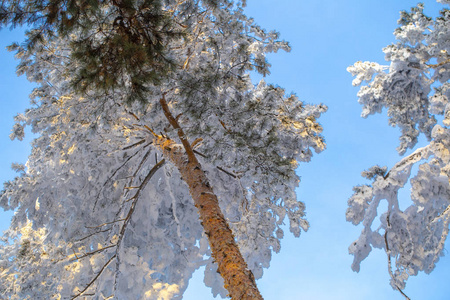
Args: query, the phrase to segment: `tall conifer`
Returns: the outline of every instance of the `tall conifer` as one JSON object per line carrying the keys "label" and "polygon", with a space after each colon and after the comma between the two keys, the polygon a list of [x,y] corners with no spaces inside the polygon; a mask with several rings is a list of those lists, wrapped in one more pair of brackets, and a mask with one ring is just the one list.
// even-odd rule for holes
{"label": "tall conifer", "polygon": [[[232,1],[165,0],[160,3],[153,1],[101,2],[76,16],[69,28],[63,26],[57,34],[45,34],[35,42],[15,47],[21,60],[19,71],[38,84],[32,95],[33,105],[25,114],[17,115],[11,138],[22,138],[24,126],[31,125],[38,134],[25,172],[5,186],[0,198],[0,204],[7,209],[15,209],[16,213],[0,251],[0,290],[5,295],[31,299],[44,295],[47,299],[87,297],[129,299],[156,299],[177,297],[183,293],[193,272],[205,264],[205,282],[215,294],[226,295],[223,285],[233,299],[261,299],[255,283],[271,260],[272,251],[279,252],[284,221],[289,221],[289,229],[296,237],[309,226],[304,217],[304,204],[296,199],[295,189],[300,180],[295,171],[299,162],[309,162],[313,151],[320,152],[325,146],[317,119],[327,109],[322,105],[307,105],[278,87],[261,82],[254,86],[248,73],[254,70],[264,75],[269,73],[266,53],[289,49],[288,43],[279,40],[278,33],[265,31],[245,16],[241,5]],[[17,21],[3,17],[4,23],[26,23],[26,17]],[[56,15],[61,16],[67,6],[57,6]],[[44,18],[44,27],[57,25]],[[30,40],[37,36],[35,31],[30,31]]]}

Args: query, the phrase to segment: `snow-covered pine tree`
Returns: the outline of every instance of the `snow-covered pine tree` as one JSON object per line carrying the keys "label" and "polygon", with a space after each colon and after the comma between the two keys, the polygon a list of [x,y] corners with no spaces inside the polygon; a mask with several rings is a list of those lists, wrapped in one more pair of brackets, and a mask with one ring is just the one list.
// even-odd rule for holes
{"label": "snow-covered pine tree", "polygon": [[[409,276],[416,275],[420,271],[431,272],[442,255],[445,241],[448,235],[450,218],[450,128],[450,86],[448,82],[450,75],[450,11],[445,7],[437,18],[433,19],[423,14],[424,5],[420,4],[409,12],[403,11],[399,21],[400,27],[394,32],[398,42],[385,48],[386,60],[390,62],[389,67],[370,62],[357,62],[347,70],[356,77],[352,85],[359,85],[365,80],[368,85],[363,85],[358,93],[359,101],[363,106],[362,116],[366,117],[375,113],[379,113],[386,107],[390,126],[398,126],[401,130],[400,145],[397,149],[402,156],[408,148],[413,149],[420,134],[424,134],[429,141],[428,145],[418,149],[403,158],[389,170],[385,167],[375,166],[361,174],[373,183],[369,185],[362,185],[354,187],[354,195],[348,200],[347,220],[356,225],[362,223],[364,227],[360,236],[349,248],[350,253],[354,255],[353,270],[359,271],[361,261],[367,257],[373,247],[386,250],[392,288],[402,291]],[[402,211],[399,204],[399,192],[411,178],[411,205]],[[387,210],[378,217],[381,223],[377,229],[372,225],[377,215],[377,210],[383,201],[387,201]],[[413,166],[418,166],[417,173],[412,174]],[[439,0],[444,4],[450,4],[449,0]]]}
{"label": "snow-covered pine tree", "polygon": [[[243,14],[242,4],[231,1],[168,1],[161,1],[161,12],[169,17],[175,31],[182,30],[182,38],[163,38],[163,56],[174,65],[157,81],[142,82],[144,101],[129,101],[134,74],[122,69],[118,81],[106,88],[90,85],[84,89],[74,89],[73,80],[84,65],[82,57],[72,55],[80,30],[75,29],[69,34],[45,36],[31,47],[14,46],[21,61],[18,72],[39,85],[31,95],[32,107],[18,116],[11,137],[21,139],[26,125],[38,134],[26,166],[16,166],[20,176],[5,184],[0,200],[2,207],[16,212],[0,248],[0,292],[9,299],[73,299],[78,298],[111,299],[180,299],[194,270],[205,265],[205,281],[215,295],[226,296],[225,286],[233,299],[261,299],[253,280],[262,276],[263,267],[268,267],[273,251],[278,252],[283,234],[282,223],[287,219],[292,233],[296,236],[309,227],[304,215],[304,204],[296,199],[295,189],[299,182],[295,170],[299,162],[309,162],[313,150],[320,153],[325,147],[317,119],[326,109],[323,105],[305,105],[294,95],[286,96],[283,89],[261,82],[255,86],[250,79],[249,71],[269,74],[266,53],[290,49],[286,42],[279,41],[277,32],[266,32]],[[108,11],[110,3],[102,3],[103,14],[115,20],[117,10]],[[101,31],[114,31],[114,23],[104,22]],[[93,41],[101,45],[109,35],[98,34]],[[154,65],[141,64],[142,72],[154,70]],[[99,29],[92,27],[92,34],[97,34]]]}

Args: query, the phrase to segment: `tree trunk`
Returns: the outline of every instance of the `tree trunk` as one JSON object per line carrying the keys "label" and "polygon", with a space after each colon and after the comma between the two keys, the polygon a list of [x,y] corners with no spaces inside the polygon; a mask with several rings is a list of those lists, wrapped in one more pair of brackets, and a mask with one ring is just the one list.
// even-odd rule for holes
{"label": "tree trunk", "polygon": [[164,156],[172,162],[180,172],[183,179],[188,185],[190,193],[199,212],[202,225],[208,238],[213,258],[218,265],[218,270],[225,282],[225,287],[228,291],[230,296],[233,300],[248,299],[263,299],[256,285],[254,277],[252,273],[248,268],[236,243],[231,230],[220,209],[218,200],[187,139],[177,121],[170,112],[164,97],[160,101],[160,102],[166,116],[171,125],[176,129],[183,146],[177,145],[174,141],[162,136],[156,137],[154,143],[162,151]]}

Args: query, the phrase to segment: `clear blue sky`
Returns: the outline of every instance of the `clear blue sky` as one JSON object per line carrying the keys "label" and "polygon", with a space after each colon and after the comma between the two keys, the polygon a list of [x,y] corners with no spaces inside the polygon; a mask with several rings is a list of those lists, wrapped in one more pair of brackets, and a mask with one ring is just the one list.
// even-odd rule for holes
{"label": "clear blue sky", "polygon": [[[305,102],[326,104],[330,110],[320,119],[328,146],[327,150],[313,158],[312,162],[300,166],[299,173],[302,179],[297,196],[306,203],[308,220],[311,224],[311,229],[297,240],[288,234],[282,242],[281,254],[274,255],[271,265],[258,284],[266,300],[276,299],[291,300],[351,299],[364,300],[405,299],[389,286],[386,256],[384,252],[376,250],[363,262],[359,274],[352,272],[350,268],[352,258],[348,253],[348,245],[357,238],[361,229],[345,222],[345,210],[354,185],[365,183],[359,173],[374,164],[392,166],[399,158],[395,150],[399,133],[398,129],[388,127],[385,115],[372,116],[367,119],[360,118],[361,107],[357,102],[356,94],[358,89],[351,86],[352,76],[346,72],[346,68],[358,60],[384,62],[382,48],[394,42],[392,32],[396,28],[400,10],[408,9],[418,2],[403,0],[277,0],[248,0],[247,14],[255,18],[256,22],[267,29],[275,29],[281,32],[281,37],[289,41],[293,49],[290,53],[278,53],[269,57],[272,67],[272,73],[266,80],[286,88],[287,92],[294,92]],[[24,142],[11,142],[8,138],[15,114],[23,111],[28,104],[28,94],[31,88],[24,78],[15,77],[15,62],[11,53],[3,49],[13,41],[22,40],[20,33],[2,30],[0,37],[0,182],[15,176],[9,167],[12,162],[25,162],[29,147],[29,140]],[[443,257],[431,275],[422,274],[409,280],[405,292],[414,300],[449,299],[450,258]],[[214,299],[207,288],[203,287],[203,275],[197,271],[185,295],[184,300],[207,300]],[[434,17],[443,5],[427,0],[425,4],[425,12]],[[0,230],[6,229],[11,214],[0,212]]]}

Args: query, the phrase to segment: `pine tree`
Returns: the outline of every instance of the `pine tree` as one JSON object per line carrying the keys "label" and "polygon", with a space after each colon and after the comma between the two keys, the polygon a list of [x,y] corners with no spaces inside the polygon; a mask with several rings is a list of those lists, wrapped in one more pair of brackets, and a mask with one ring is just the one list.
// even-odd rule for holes
{"label": "pine tree", "polygon": [[43,40],[50,41],[54,38],[65,37],[70,37],[71,59],[78,63],[74,76],[71,80],[75,90],[83,92],[90,90],[96,90],[102,92],[108,91],[118,86],[127,89],[128,96],[127,101],[139,100],[145,102],[146,84],[158,84],[174,66],[173,62],[166,57],[164,46],[169,40],[182,37],[183,33],[183,27],[175,28],[171,20],[170,13],[162,9],[161,0],[131,1],[133,0],[91,1],[66,1],[56,0],[44,1],[40,0],[32,1],[2,1],[0,9],[0,24],[13,27],[26,25],[30,28],[25,46],[31,50],[39,45]]}
{"label": "pine tree", "polygon": [[[369,255],[373,247],[383,249],[387,255],[387,261],[392,287],[402,293],[409,275],[417,275],[420,270],[430,274],[442,254],[449,229],[450,193],[449,174],[450,152],[450,110],[450,86],[448,82],[450,71],[450,60],[448,38],[450,31],[450,11],[445,7],[437,18],[433,19],[424,15],[424,4],[420,4],[409,12],[403,10],[399,21],[400,27],[394,32],[398,42],[383,49],[390,66],[385,66],[369,62],[357,62],[347,70],[356,77],[352,85],[360,85],[365,80],[368,85],[363,85],[358,93],[359,101],[363,106],[363,118],[375,113],[379,113],[386,107],[390,126],[398,126],[401,130],[400,144],[397,150],[402,155],[416,146],[420,134],[424,134],[430,144],[416,150],[402,159],[390,169],[376,165],[361,174],[373,183],[369,184],[354,187],[354,195],[348,200],[347,220],[356,225],[361,223],[365,226],[360,236],[349,248],[350,253],[354,255],[353,270],[359,271],[361,261]],[[410,180],[412,188],[411,193],[412,204],[402,211],[399,204],[399,192]],[[387,201],[387,211],[381,214],[379,219],[381,223],[378,228],[372,227],[380,204]],[[444,4],[450,4],[449,0],[439,0]]]}
{"label": "pine tree", "polygon": [[[231,1],[163,1],[160,10],[171,19],[175,31],[183,29],[183,37],[163,40],[164,57],[173,65],[156,81],[143,81],[139,101],[131,101],[132,72],[106,88],[88,82],[82,90],[72,84],[86,61],[97,60],[94,51],[89,58],[78,57],[72,45],[79,40],[79,31],[47,37],[29,47],[14,46],[21,61],[18,71],[39,84],[32,94],[32,108],[17,116],[11,137],[21,139],[26,125],[38,134],[26,167],[17,166],[19,177],[5,184],[0,203],[6,209],[14,209],[16,213],[0,247],[0,293],[12,299],[35,299],[39,296],[47,299],[91,297],[102,299],[156,299],[181,297],[193,272],[201,266],[205,266],[205,281],[215,295],[226,296],[225,287],[233,299],[261,299],[255,283],[271,260],[272,251],[278,252],[283,234],[282,224],[288,218],[290,231],[296,236],[309,227],[304,215],[304,204],[296,199],[295,189],[299,182],[295,170],[299,162],[309,162],[313,151],[320,152],[325,146],[317,119],[327,109],[322,105],[305,105],[294,95],[286,95],[283,89],[261,82],[254,86],[249,75],[250,70],[268,75],[267,53],[290,48],[275,32],[266,32],[243,14],[242,6]],[[153,64],[141,64],[143,74],[157,70]]]}

